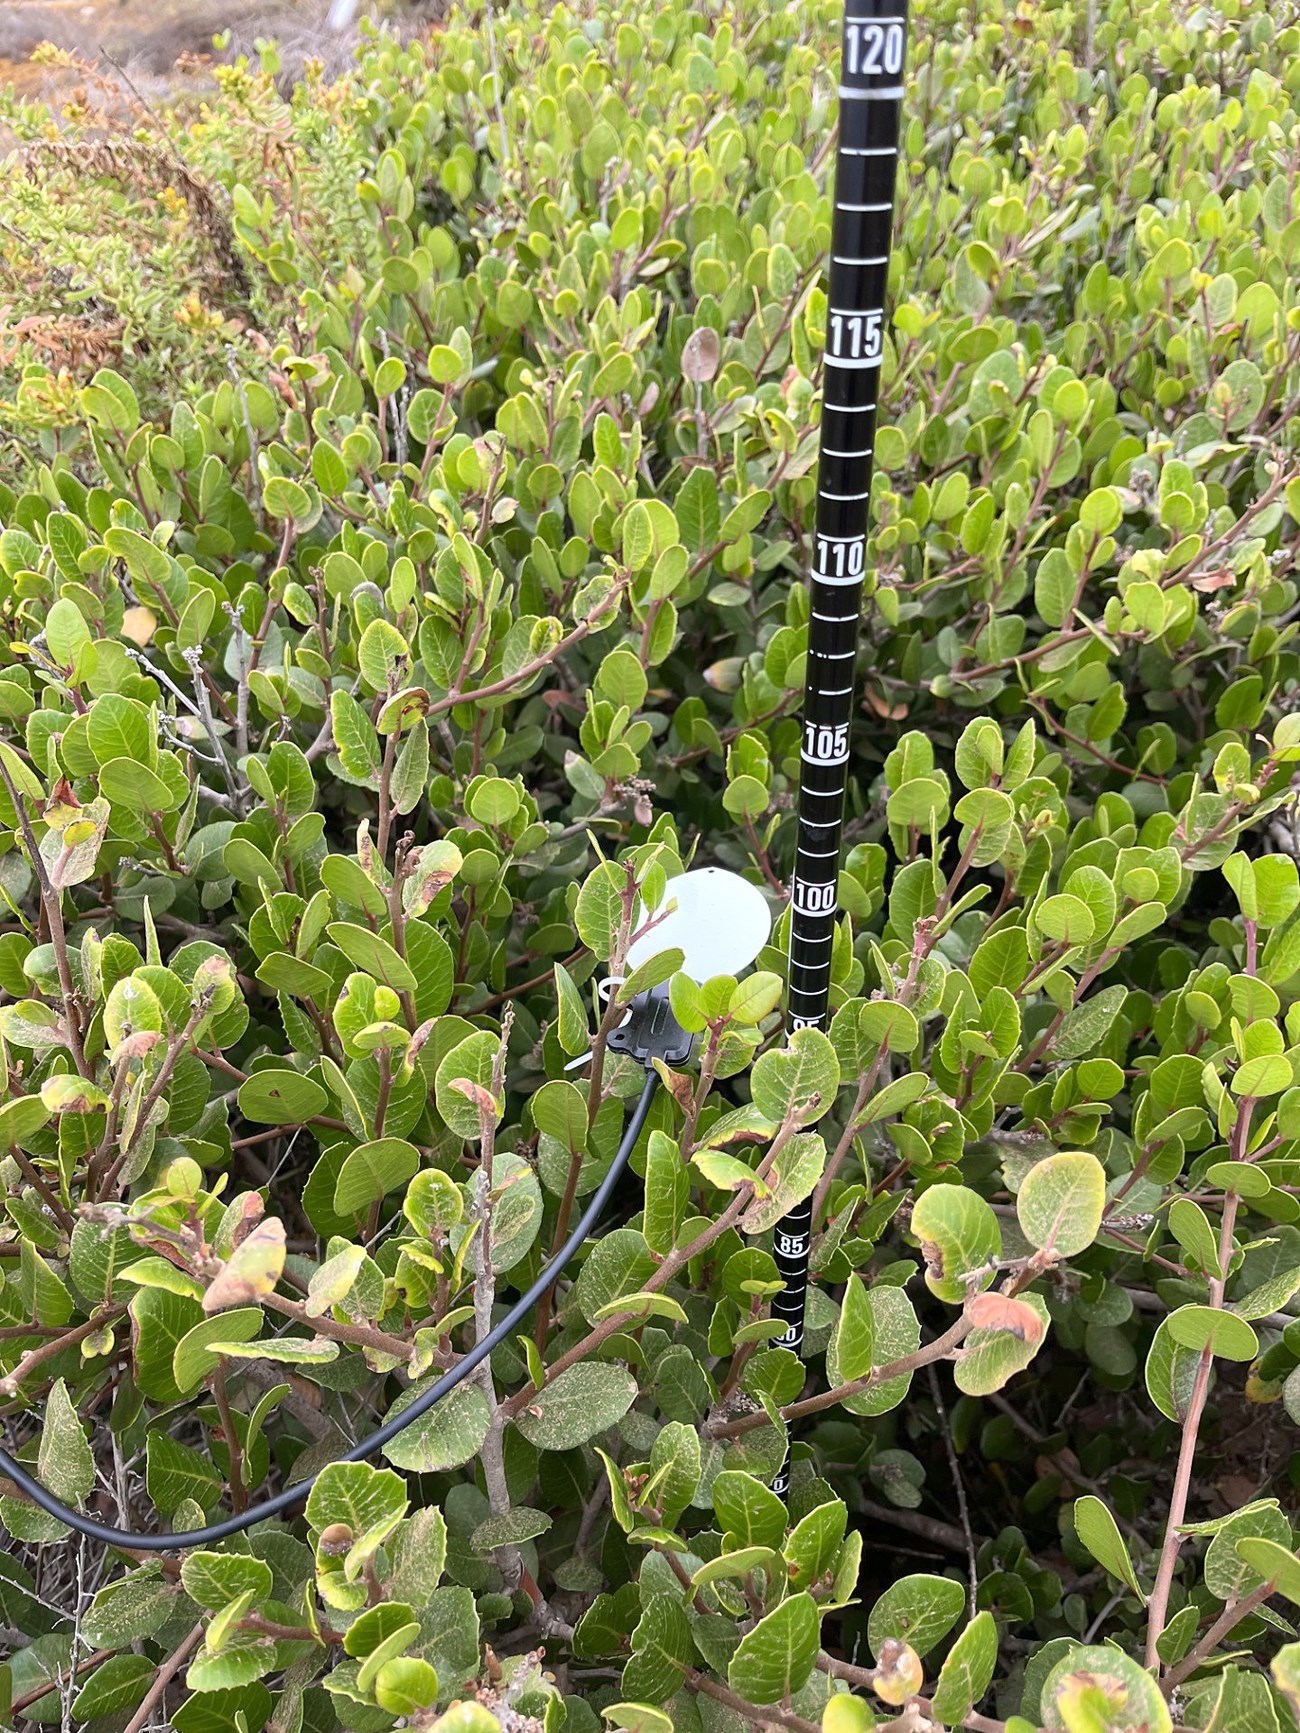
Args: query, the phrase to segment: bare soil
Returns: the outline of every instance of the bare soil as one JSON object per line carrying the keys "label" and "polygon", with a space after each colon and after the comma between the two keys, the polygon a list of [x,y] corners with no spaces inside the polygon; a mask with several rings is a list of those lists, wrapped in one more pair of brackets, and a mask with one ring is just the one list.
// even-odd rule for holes
{"label": "bare soil", "polygon": [[[356,26],[336,30],[329,24],[330,0],[0,0],[0,88],[11,83],[26,97],[52,97],[76,76],[30,62],[36,47],[48,41],[108,70],[118,66],[144,94],[162,95],[202,77],[203,64],[213,54],[213,36],[229,31],[231,45],[225,52],[251,51],[258,37],[273,37],[281,47],[286,71],[291,77],[306,56],[318,56],[331,70],[340,69],[350,56]],[[355,7],[357,13],[386,16],[401,24],[415,24],[429,9],[405,0],[389,0],[385,5],[364,0]]]}

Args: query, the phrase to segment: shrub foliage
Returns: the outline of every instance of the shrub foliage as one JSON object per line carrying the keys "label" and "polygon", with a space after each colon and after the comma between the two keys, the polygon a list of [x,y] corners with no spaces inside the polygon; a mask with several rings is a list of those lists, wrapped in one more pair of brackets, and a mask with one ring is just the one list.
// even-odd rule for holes
{"label": "shrub foliage", "polygon": [[[64,119],[10,101],[21,152],[0,196],[6,227],[45,243],[5,264],[8,470],[0,532],[0,988],[0,1385],[6,1438],[66,1502],[149,1526],[191,1527],[321,1468],[453,1363],[528,1284],[611,1163],[642,1074],[607,1046],[623,1007],[593,994],[682,863],[710,858],[767,886],[778,925],[752,976],[670,986],[699,1062],[665,1076],[621,1210],[530,1328],[374,1463],[326,1466],[301,1513],[175,1561],[99,1553],[2,1488],[0,1705],[12,1721],[122,1729],[670,1729],[932,1727],[1079,1733],[1295,1727],[1300,1573],[1289,1516],[1300,1405],[1300,896],[1294,802],[1296,654],[1299,32],[1261,4],[920,7],[909,78],[874,542],[830,1034],[782,1035],[779,1005],[806,625],[838,7],[524,6],[458,14],[422,43],[370,38],[348,77],[276,94],[274,59],[222,68],[203,112]],[[805,1197],[816,1199],[807,1365],[774,1343],[772,1226]],[[789,1503],[770,1491],[791,1432]]]}

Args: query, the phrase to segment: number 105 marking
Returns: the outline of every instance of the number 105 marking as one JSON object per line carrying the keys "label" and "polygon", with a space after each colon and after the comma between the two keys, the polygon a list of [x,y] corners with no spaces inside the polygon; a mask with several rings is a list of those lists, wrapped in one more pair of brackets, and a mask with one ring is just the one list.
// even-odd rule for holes
{"label": "number 105 marking", "polygon": [[849,23],[846,28],[846,64],[849,75],[874,75],[882,72],[895,75],[901,71],[904,57],[904,32],[901,24],[882,25],[878,23]]}
{"label": "number 105 marking", "polygon": [[808,761],[823,764],[836,764],[846,762],[849,756],[849,724],[822,726],[807,721],[804,728],[803,757]]}

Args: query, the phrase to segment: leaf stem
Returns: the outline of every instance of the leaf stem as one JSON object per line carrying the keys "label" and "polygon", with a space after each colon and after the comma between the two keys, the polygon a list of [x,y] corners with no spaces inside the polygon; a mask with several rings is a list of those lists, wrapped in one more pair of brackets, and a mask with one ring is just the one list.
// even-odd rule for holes
{"label": "leaf stem", "polygon": [[[643,1285],[642,1292],[653,1293],[665,1288],[679,1270],[705,1250],[732,1227],[752,1201],[755,1188],[752,1182],[746,1182],[719,1218],[686,1246],[677,1248],[666,1256],[658,1268]],[[543,1388],[570,1366],[588,1357],[609,1337],[625,1327],[626,1315],[615,1313],[593,1327],[588,1334],[545,1369]],[[783,1126],[766,1157],[755,1173],[756,1181],[763,1178],[798,1127],[797,1121],[792,1120]],[[531,1383],[502,1405],[507,1418],[513,1418],[533,1401],[538,1391]],[[760,1413],[759,1422],[767,1417]]]}
{"label": "leaf stem", "polygon": [[370,1349],[394,1358],[403,1364],[409,1363],[413,1346],[401,1338],[387,1333],[373,1326],[342,1323],[327,1315],[315,1316],[308,1313],[304,1304],[274,1293],[262,1296],[261,1303],[302,1324],[317,1334],[346,1344]]}
{"label": "leaf stem", "polygon": [[[857,1379],[834,1387],[818,1394],[786,1405],[779,1410],[782,1419],[788,1423],[822,1411],[850,1397],[864,1393],[876,1385],[911,1372],[945,1357],[962,1342],[972,1327],[964,1313],[944,1334],[913,1352],[883,1366],[875,1368]],[[718,1439],[733,1438],[770,1423],[766,1411],[758,1411],[724,1423],[716,1423],[709,1427],[709,1436]]]}
{"label": "leaf stem", "polygon": [[117,1651],[110,1649],[101,1649],[81,1661],[67,1673],[63,1673],[13,1700],[9,1707],[10,1715],[19,1715],[53,1692],[61,1690],[66,1682],[73,1681],[111,1657]]}
{"label": "leaf stem", "polygon": [[69,1048],[80,1076],[89,1080],[92,1075],[85,1059],[80,1022],[80,1002],[72,978],[60,894],[52,886],[44,859],[41,854],[24,798],[15,785],[8,766],[0,755],[0,775],[13,805],[37,881],[54,951],[63,1001]]}
{"label": "leaf stem", "polygon": [[[1193,1473],[1198,1434],[1208,1396],[1213,1360],[1212,1346],[1208,1343],[1201,1353],[1183,1426],[1179,1454],[1155,1583],[1149,1603],[1145,1663],[1149,1670],[1158,1670],[1160,1663],[1158,1644],[1164,1630],[1174,1575],[1184,1536],[1182,1532]],[[1220,1275],[1210,1278],[1209,1306],[1221,1311],[1231,1257],[1239,1195],[1233,1190],[1225,1196],[1218,1251]],[[1248,1095],[1241,1100],[1232,1135],[1231,1151],[1233,1160],[1243,1159],[1254,1101]]]}
{"label": "leaf stem", "polygon": [[1166,1696],[1172,1694],[1212,1653],[1222,1639],[1275,1593],[1276,1584],[1265,1581],[1244,1597],[1230,1601],[1194,1647],[1181,1662],[1170,1670],[1163,1681],[1162,1688]]}
{"label": "leaf stem", "polygon": [[225,1357],[218,1355],[216,1367],[208,1383],[218,1411],[223,1438],[227,1448],[229,1460],[229,1478],[233,1511],[239,1515],[247,1506],[247,1495],[243,1475],[243,1454],[228,1396]]}
{"label": "leaf stem", "polygon": [[595,607],[590,615],[551,649],[533,658],[512,674],[480,687],[468,690],[453,690],[431,704],[427,716],[435,717],[459,706],[510,692],[553,663],[563,654],[590,635],[603,617],[621,598],[631,580],[631,574],[622,574],[609,594]]}
{"label": "leaf stem", "polygon": [[163,1698],[170,1683],[183,1666],[202,1638],[204,1628],[201,1621],[191,1631],[172,1654],[159,1667],[154,1681],[125,1729],[123,1733],[142,1733],[151,1721],[154,1711]]}
{"label": "leaf stem", "polygon": [[707,1696],[739,1713],[747,1724],[761,1728],[775,1728],[788,1729],[792,1733],[819,1733],[816,1724],[790,1711],[774,1705],[759,1706],[751,1703],[719,1682],[681,1663],[675,1663],[682,1667],[685,1683],[693,1691]]}
{"label": "leaf stem", "polygon": [[126,1308],[123,1304],[98,1308],[86,1321],[67,1330],[24,1355],[13,1369],[0,1380],[0,1398],[7,1398],[17,1394],[23,1382],[39,1367],[65,1350],[86,1339],[125,1314]]}

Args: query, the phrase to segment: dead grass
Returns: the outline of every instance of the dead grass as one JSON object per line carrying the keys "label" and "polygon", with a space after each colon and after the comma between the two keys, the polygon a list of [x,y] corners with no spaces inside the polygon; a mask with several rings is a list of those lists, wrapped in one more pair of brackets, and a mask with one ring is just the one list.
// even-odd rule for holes
{"label": "dead grass", "polygon": [[15,155],[14,165],[33,177],[60,167],[83,178],[114,179],[146,198],[155,197],[165,187],[174,187],[187,202],[193,220],[207,237],[213,262],[227,292],[240,302],[246,301],[250,289],[246,268],[237,248],[229,214],[204,181],[196,175],[167,143],[130,137],[112,137],[87,140],[59,140],[26,147]]}

